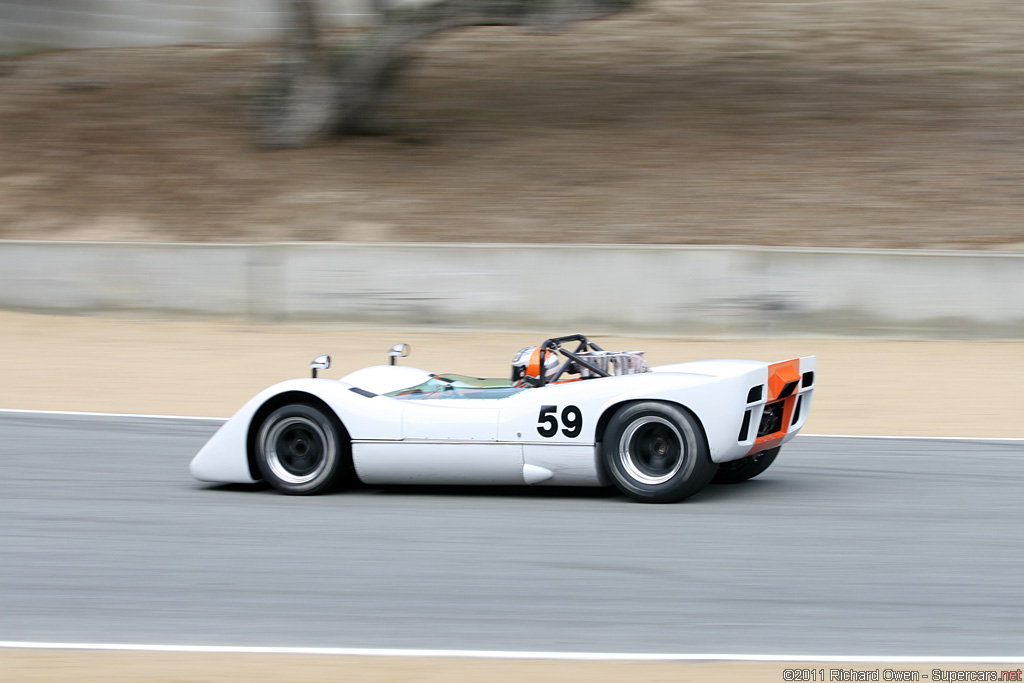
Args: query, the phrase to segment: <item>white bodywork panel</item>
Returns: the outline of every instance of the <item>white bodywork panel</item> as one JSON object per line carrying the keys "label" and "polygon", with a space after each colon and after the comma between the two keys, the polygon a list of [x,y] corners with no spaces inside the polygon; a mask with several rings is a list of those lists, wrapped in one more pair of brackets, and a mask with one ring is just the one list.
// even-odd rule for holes
{"label": "white bodywork panel", "polygon": [[339,380],[347,384],[361,388],[374,393],[381,394],[399,390],[420,384],[428,379],[432,373],[414,367],[402,366],[381,365],[364,368],[349,374]]}
{"label": "white bodywork panel", "polygon": [[[719,463],[743,458],[755,445],[757,428],[768,397],[764,389],[759,400],[747,405],[748,392],[755,386],[767,387],[770,363],[739,360],[712,360],[657,366],[647,373],[584,380],[526,389],[503,398],[396,398],[380,395],[418,385],[432,376],[431,372],[406,366],[375,366],[354,372],[339,381],[325,378],[289,380],[268,388],[246,403],[209,441],[190,462],[191,473],[200,480],[229,483],[251,483],[260,475],[250,470],[247,441],[254,416],[266,402],[293,391],[317,398],[337,414],[352,439],[353,460],[359,480],[375,484],[521,484],[595,486],[608,484],[600,462],[597,429],[601,417],[626,402],[642,400],[667,401],[682,405],[695,415],[705,431],[711,459]],[[798,414],[781,441],[789,441],[806,422],[814,387],[800,384]],[[799,358],[799,373],[816,371],[815,357]],[[753,426],[741,441],[740,428],[747,410]],[[554,424],[554,434],[544,435]]]}
{"label": "white bodywork panel", "polygon": [[[237,420],[233,418],[225,422],[190,462],[190,473],[196,478],[203,481],[233,483],[254,483],[255,479],[251,476],[246,453],[249,422],[248,416]],[[235,416],[241,415],[247,410],[244,406]]]}
{"label": "white bodywork panel", "polygon": [[399,444],[384,442],[359,442],[353,444],[353,459],[359,480],[371,484],[475,484],[524,485],[522,447],[515,444],[477,443],[435,443],[413,442]]}
{"label": "white bodywork panel", "polygon": [[498,425],[501,409],[495,405],[503,402],[503,400],[440,399],[436,400],[406,400],[402,420],[402,439],[413,440],[464,441],[497,441]]}
{"label": "white bodywork panel", "polygon": [[609,484],[601,468],[597,466],[598,460],[596,445],[573,445],[555,446],[539,444],[525,444],[523,448],[524,468],[534,468],[551,473],[549,477],[539,478],[543,472],[534,472],[533,477],[538,480],[526,482],[534,484],[569,486],[601,486]]}

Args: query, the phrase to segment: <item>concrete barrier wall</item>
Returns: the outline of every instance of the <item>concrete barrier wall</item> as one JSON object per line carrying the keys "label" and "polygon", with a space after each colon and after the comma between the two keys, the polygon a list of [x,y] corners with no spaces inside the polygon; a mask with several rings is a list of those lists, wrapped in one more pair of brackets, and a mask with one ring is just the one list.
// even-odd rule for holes
{"label": "concrete barrier wall", "polygon": [[307,243],[252,245],[214,245],[0,241],[0,307],[35,311],[142,314],[296,322],[321,321],[515,328],[747,335],[802,333],[973,338],[1024,338],[1024,254],[999,253],[800,249],[746,247]]}
{"label": "concrete barrier wall", "polygon": [[[282,24],[281,0],[211,0],[204,2],[189,0],[81,0],[74,2],[63,0],[0,0],[0,53],[57,48],[143,47],[164,45],[210,43],[240,43],[275,39]],[[372,4],[367,0],[318,0],[324,24],[336,26],[368,24],[372,15]]]}

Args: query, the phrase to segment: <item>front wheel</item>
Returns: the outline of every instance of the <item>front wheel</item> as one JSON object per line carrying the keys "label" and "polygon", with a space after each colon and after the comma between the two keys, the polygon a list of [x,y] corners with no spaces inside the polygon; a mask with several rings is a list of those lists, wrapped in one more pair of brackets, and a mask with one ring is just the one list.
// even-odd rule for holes
{"label": "front wheel", "polygon": [[738,460],[719,464],[719,470],[712,481],[716,484],[733,484],[748,480],[761,474],[775,461],[781,447],[776,447]]}
{"label": "front wheel", "polygon": [[715,474],[716,467],[709,457],[708,448],[699,423],[691,413],[673,404],[649,401],[626,405],[610,419],[602,445],[603,460],[617,487],[626,495],[641,502],[664,503],[679,501],[692,495],[704,488]]}
{"label": "front wheel", "polygon": [[281,493],[292,495],[311,495],[327,491],[339,484],[346,470],[349,448],[348,440],[342,438],[342,429],[336,418],[309,404],[295,403],[278,408],[268,415],[260,425],[256,440],[256,462],[265,480]]}

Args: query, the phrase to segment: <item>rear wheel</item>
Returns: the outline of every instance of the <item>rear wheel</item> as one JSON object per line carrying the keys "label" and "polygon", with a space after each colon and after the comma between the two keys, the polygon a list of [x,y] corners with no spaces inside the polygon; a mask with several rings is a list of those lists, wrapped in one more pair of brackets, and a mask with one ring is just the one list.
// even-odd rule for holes
{"label": "rear wheel", "polygon": [[657,503],[677,502],[702,490],[714,475],[716,466],[710,459],[702,429],[694,416],[681,408],[672,404],[657,402],[641,402],[625,406],[611,418],[602,443],[602,454],[605,465],[619,490],[637,501]]}
{"label": "rear wheel", "polygon": [[739,460],[719,464],[718,471],[712,482],[716,484],[732,484],[742,482],[757,476],[765,471],[776,459],[781,447],[776,447]]}
{"label": "rear wheel", "polygon": [[350,447],[337,418],[309,404],[293,403],[276,409],[268,415],[260,425],[256,439],[256,461],[263,478],[280,492],[291,495],[311,495],[325,492],[340,484],[348,468]]}

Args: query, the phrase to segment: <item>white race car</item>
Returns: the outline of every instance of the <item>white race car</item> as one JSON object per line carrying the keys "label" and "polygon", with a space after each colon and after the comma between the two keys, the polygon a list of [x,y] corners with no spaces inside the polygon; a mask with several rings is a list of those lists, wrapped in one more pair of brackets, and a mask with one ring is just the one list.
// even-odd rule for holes
{"label": "white race car", "polygon": [[397,365],[394,359],[407,355],[407,345],[397,345],[390,350],[391,364],[364,368],[337,380],[316,377],[318,370],[329,368],[330,358],[322,355],[311,364],[313,377],[280,382],[257,395],[227,421],[190,462],[191,473],[200,480],[223,483],[251,483],[263,479],[283,494],[315,495],[357,480],[369,484],[426,484],[616,486],[626,495],[643,502],[675,502],[694,494],[711,482],[735,483],[761,474],[774,460],[782,444],[795,436],[807,418],[814,389],[816,360],[813,356],[774,363],[739,360],[709,360],[650,367],[641,351],[607,352],[580,334],[547,340],[516,354],[510,379],[482,379]]}

